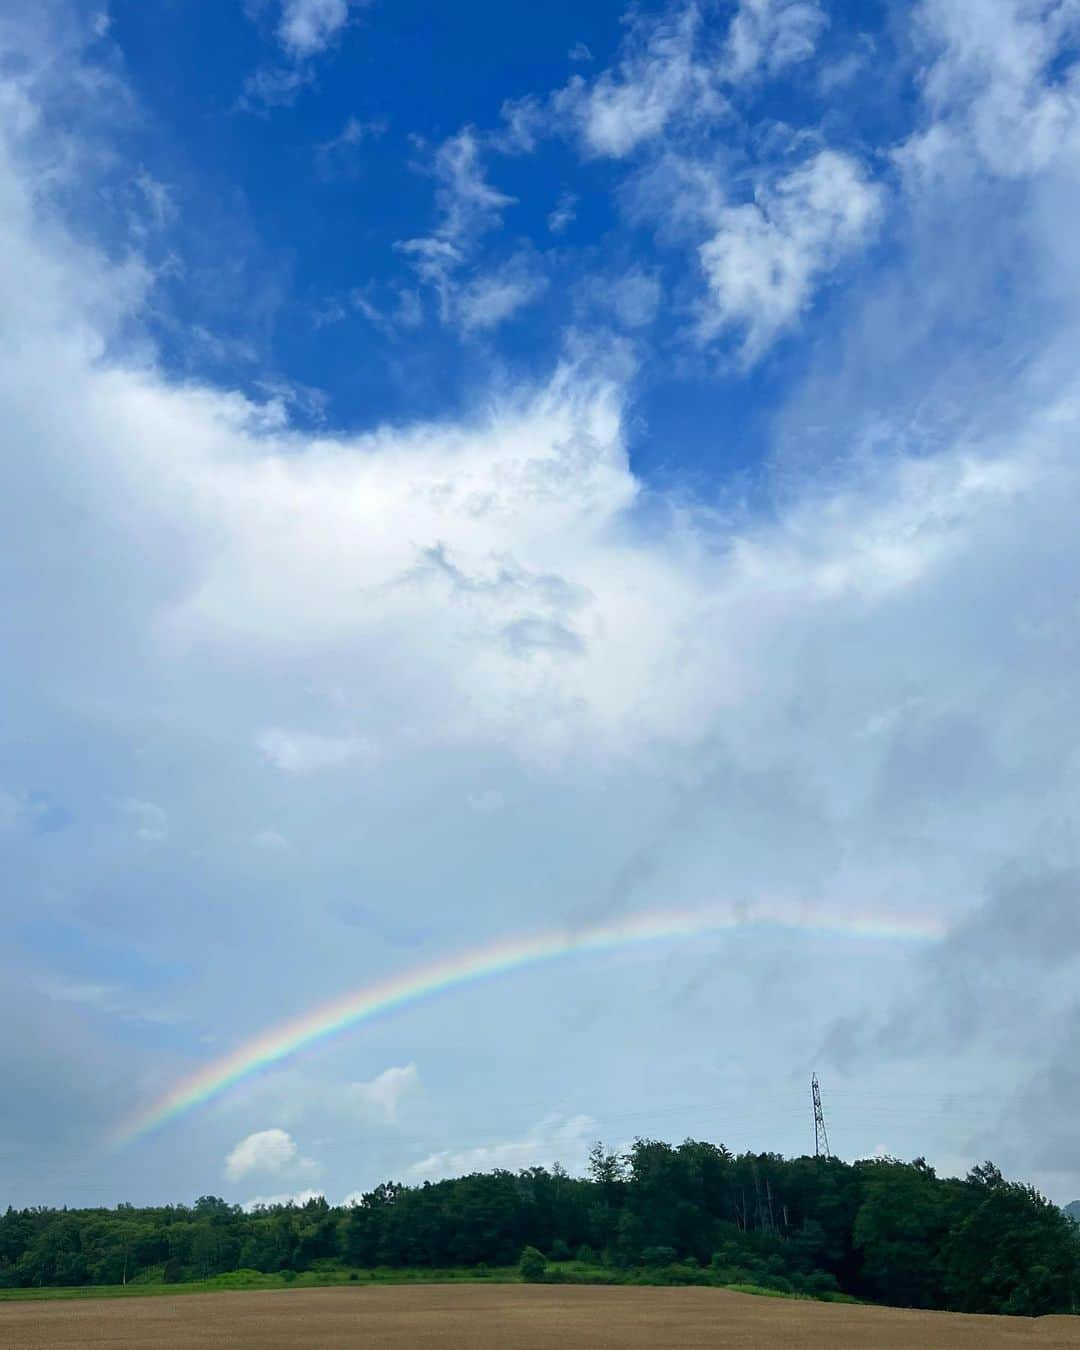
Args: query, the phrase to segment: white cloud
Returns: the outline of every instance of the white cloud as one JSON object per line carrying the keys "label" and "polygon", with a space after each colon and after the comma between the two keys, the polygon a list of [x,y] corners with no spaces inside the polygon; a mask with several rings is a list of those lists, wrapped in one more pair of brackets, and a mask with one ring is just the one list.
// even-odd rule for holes
{"label": "white cloud", "polygon": [[291,852],[291,846],[287,838],[277,831],[268,828],[258,831],[254,836],[253,841],[258,848],[273,852]]}
{"label": "white cloud", "polygon": [[318,172],[324,179],[353,174],[357,164],[357,150],[366,141],[377,139],[385,133],[387,124],[381,120],[364,121],[350,114],[337,135],[315,146],[315,161]]}
{"label": "white cloud", "polygon": [[[333,301],[317,319],[319,324],[341,321],[350,309],[359,313],[372,324],[389,335],[396,336],[422,325],[424,317],[423,302],[419,292],[408,287],[390,286],[391,299],[379,305],[373,297],[374,286],[356,287],[349,294],[347,307],[342,301]],[[418,270],[423,271],[423,250],[409,250],[418,261]]]}
{"label": "white cloud", "polygon": [[534,1166],[551,1167],[558,1162],[572,1172],[581,1172],[597,1132],[597,1122],[587,1115],[578,1115],[568,1118],[553,1114],[540,1122],[523,1137],[470,1147],[435,1152],[411,1165],[407,1172],[411,1180],[435,1180],[495,1169],[518,1170]]}
{"label": "white cloud", "polygon": [[[1027,464],[1019,446],[942,454],[931,466],[887,461],[870,482],[793,501],[772,523],[724,523],[675,512],[669,528],[641,528],[630,515],[640,492],[623,443],[620,379],[585,358],[563,364],[546,384],[495,397],[469,418],[341,437],[296,432],[267,408],[211,387],[173,381],[148,366],[101,361],[64,335],[98,328],[86,296],[116,294],[99,260],[34,227],[9,175],[4,196],[6,285],[34,285],[35,307],[8,307],[25,338],[10,349],[3,388],[9,436],[47,447],[53,473],[70,471],[87,499],[86,516],[108,511],[98,493],[137,504],[124,519],[146,521],[130,536],[111,528],[110,548],[139,559],[139,625],[148,635],[144,685],[183,665],[197,685],[225,689],[224,671],[244,670],[264,690],[258,709],[228,705],[228,722],[285,773],[367,768],[373,744],[388,756],[430,745],[492,746],[531,759],[578,753],[634,754],[651,745],[692,743],[757,689],[755,707],[782,706],[790,696],[779,654],[820,623],[842,629],[851,610],[888,612],[891,596],[912,591],[925,596],[1011,499],[1009,466]],[[821,173],[821,160],[758,207],[751,239],[772,230],[828,257],[856,232],[869,209],[852,210],[835,186],[858,187],[854,171]],[[356,712],[344,734],[298,729],[291,691],[296,653],[304,652],[304,676],[343,686]],[[774,329],[799,307],[800,285],[772,298],[768,276],[756,292],[732,279],[718,281],[724,316]],[[883,673],[870,705],[852,699],[863,720],[907,694]],[[41,361],[66,390],[63,402],[35,398]],[[734,754],[753,718],[739,710],[728,736]],[[154,549],[155,538],[181,539],[184,548]],[[752,297],[773,308],[759,320],[750,311]],[[805,259],[794,275],[814,274]]]}
{"label": "white cloud", "polygon": [[652,273],[637,266],[609,283],[600,284],[608,304],[620,323],[626,328],[635,329],[644,327],[651,323],[657,314],[662,296],[662,289],[659,279]]}
{"label": "white cloud", "polygon": [[155,803],[134,798],[127,798],[120,803],[119,808],[124,817],[130,822],[136,838],[146,842],[162,842],[168,838],[169,830],[168,816],[164,809]]}
{"label": "white cloud", "polygon": [[[282,0],[276,35],[284,56],[284,64],[262,66],[254,71],[245,81],[237,106],[242,110],[263,115],[271,108],[292,106],[299,94],[315,77],[314,59],[335,42],[348,22],[351,11],[367,4],[370,0]],[[349,142],[336,148],[348,150]],[[348,122],[343,134],[350,132]],[[329,163],[335,156],[331,149]]]}
{"label": "white cloud", "polygon": [[[291,1132],[310,1129],[313,1121],[331,1122],[339,1134],[344,1126],[350,1138],[354,1137],[357,1123],[379,1130],[400,1126],[423,1101],[424,1089],[419,1071],[414,1061],[391,1066],[367,1080],[350,1080],[346,1073],[326,1076],[301,1065],[293,1065],[267,1074],[227,1105],[240,1118],[253,1111],[280,1122],[280,1131]],[[314,1160],[297,1158],[288,1170],[290,1175],[313,1173],[322,1170]]]}
{"label": "white cloud", "polygon": [[343,1090],[342,1101],[348,1111],[357,1113],[362,1119],[385,1125],[397,1124],[401,1109],[421,1091],[420,1077],[415,1063],[388,1068],[370,1081],[351,1083]]}
{"label": "white cloud", "polygon": [[775,75],[792,65],[807,60],[813,53],[820,35],[829,22],[817,0],[740,0],[737,11],[731,22],[724,54],[724,73],[731,82],[737,83],[755,75]]}
{"label": "white cloud", "polygon": [[877,45],[870,34],[860,34],[855,44],[842,54],[819,66],[816,79],[817,87],[822,96],[828,98],[851,86],[859,75],[867,66],[877,51]]}
{"label": "white cloud", "polygon": [[253,1172],[266,1172],[276,1174],[306,1163],[299,1158],[297,1143],[289,1133],[279,1128],[272,1128],[253,1133],[238,1142],[225,1158],[225,1173],[229,1180],[236,1181]]}
{"label": "white cloud", "polygon": [[717,232],[698,249],[709,292],[709,304],[702,321],[702,332],[707,338],[733,326],[743,331],[742,357],[749,364],[758,358],[778,336],[795,325],[809,304],[818,283],[866,241],[881,217],[883,189],[868,180],[853,158],[825,149],[804,165],[759,191],[755,202],[721,208],[717,215]]}
{"label": "white cloud", "polygon": [[939,161],[948,151],[949,172],[970,172],[972,155],[995,173],[1009,178],[1042,171],[1063,154],[1075,160],[1080,153],[1080,65],[1075,54],[1080,34],[1080,12],[1074,4],[1049,4],[1027,0],[936,0],[918,7],[916,29],[928,58],[922,83],[929,124],[911,138],[901,156],[918,162]]}
{"label": "white cloud", "polygon": [[576,217],[577,196],[570,192],[562,192],[555,207],[548,216],[548,226],[552,233],[562,233]]}
{"label": "white cloud", "polygon": [[633,26],[616,69],[604,71],[592,84],[577,75],[552,98],[551,107],[556,118],[569,120],[576,128],[583,150],[589,155],[623,158],[662,133],[677,116],[688,115],[696,122],[716,114],[722,105],[716,86],[715,72],[708,60],[698,60],[696,46],[702,23],[697,5],[691,4],[672,11],[661,19],[640,20]]}
{"label": "white cloud", "polygon": [[550,117],[545,101],[534,95],[528,95],[521,98],[504,101],[499,110],[504,127],[488,134],[485,139],[491,149],[509,155],[529,154],[535,149],[537,144],[550,130]]}
{"label": "white cloud", "polygon": [[313,73],[310,67],[298,67],[292,66],[278,67],[267,66],[259,68],[246,78],[237,106],[245,111],[264,115],[268,108],[292,106],[299,94],[313,79]]}
{"label": "white cloud", "polygon": [[[546,120],[555,126],[568,124],[573,128],[586,155],[622,159],[651,143],[685,129],[698,132],[726,115],[730,90],[749,80],[776,75],[811,56],[828,20],[816,0],[741,0],[722,45],[718,47],[709,17],[699,3],[672,4],[658,15],[635,17],[616,63],[590,81],[577,74],[549,99]],[[531,140],[535,140],[546,118],[535,98],[513,106],[520,122],[527,114]]]}
{"label": "white cloud", "polygon": [[141,169],[134,179],[134,184],[145,202],[154,229],[162,230],[176,220],[177,212],[172,187],[157,180],[145,169]]}
{"label": "white cloud", "polygon": [[279,728],[272,728],[260,732],[255,739],[256,746],[268,761],[283,772],[302,775],[346,766],[360,761],[371,763],[377,756],[375,749],[365,737],[356,735],[336,736]]}
{"label": "white cloud", "polygon": [[433,286],[439,294],[444,316],[449,317],[455,292],[454,274],[484,233],[500,225],[502,211],[516,201],[487,183],[480,155],[480,144],[473,128],[466,127],[439,147],[434,158],[433,171],[436,181],[436,205],[439,217],[434,235],[397,242],[395,248],[411,258],[421,280]]}
{"label": "white cloud", "polygon": [[547,279],[537,269],[535,261],[528,255],[516,255],[500,266],[473,278],[458,289],[452,300],[454,316],[465,333],[491,330],[537,299],[547,287]]}
{"label": "white cloud", "polygon": [[280,42],[287,53],[296,59],[306,59],[324,50],[336,37],[348,22],[351,0],[283,0],[282,11],[277,31]]}

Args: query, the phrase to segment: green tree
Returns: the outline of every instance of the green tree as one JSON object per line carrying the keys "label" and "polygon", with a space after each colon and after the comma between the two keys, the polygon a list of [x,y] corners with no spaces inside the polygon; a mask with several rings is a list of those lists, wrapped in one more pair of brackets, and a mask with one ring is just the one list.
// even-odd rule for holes
{"label": "green tree", "polygon": [[1080,1309],[1080,1241],[1068,1218],[1032,1188],[1000,1181],[988,1186],[981,1177],[969,1181],[975,1203],[949,1236],[946,1246],[946,1289],[949,1306],[968,1312],[1012,1313],[1034,1316]]}
{"label": "green tree", "polygon": [[533,1246],[527,1246],[522,1250],[519,1262],[519,1272],[523,1280],[530,1282],[539,1282],[543,1280],[546,1274],[547,1266],[546,1260],[543,1254]]}

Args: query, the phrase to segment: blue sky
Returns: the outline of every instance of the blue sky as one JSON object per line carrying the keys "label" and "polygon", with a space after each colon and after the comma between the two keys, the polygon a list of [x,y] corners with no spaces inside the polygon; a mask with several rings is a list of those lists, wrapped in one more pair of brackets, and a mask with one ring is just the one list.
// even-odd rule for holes
{"label": "blue sky", "polygon": [[[809,1145],[808,1075],[821,1074],[832,1139],[844,1156],[923,1154],[950,1171],[989,1155],[1066,1202],[1080,1193],[1074,1138],[1079,934],[1076,465],[1080,86],[1076,5],[1029,0],[945,0],[902,8],[797,0],[528,7],[316,0],[36,2],[0,17],[0,166],[3,455],[0,844],[5,860],[0,1005],[5,1017],[0,1203],[150,1201],[217,1191],[239,1202],[318,1189],[335,1200],[390,1176],[408,1180],[479,1166],[582,1161],[590,1141],[648,1134],[799,1152]],[[744,931],[578,960],[460,991],[314,1049],[113,1157],[100,1144],[118,1121],[214,1057],[350,988],[498,937],[688,906],[746,917]],[[934,944],[764,929],[751,920],[770,907],[797,907],[839,929],[875,915],[949,930]]]}

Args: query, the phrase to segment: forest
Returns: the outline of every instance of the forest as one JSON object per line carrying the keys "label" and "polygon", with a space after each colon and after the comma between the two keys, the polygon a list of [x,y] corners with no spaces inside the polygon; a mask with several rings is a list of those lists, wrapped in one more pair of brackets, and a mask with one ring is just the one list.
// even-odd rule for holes
{"label": "forest", "polygon": [[480,1275],[504,1268],[530,1280],[728,1285],[820,1298],[846,1297],[900,1306],[1028,1315],[1080,1312],[1080,1225],[1029,1186],[1007,1180],[992,1162],[975,1167],[964,1179],[940,1178],[926,1162],[878,1158],[849,1163],[837,1159],[730,1152],[722,1146],[690,1140],[676,1146],[641,1138],[624,1154],[593,1147],[587,1177],[573,1177],[561,1168],[481,1173],[421,1185],[381,1184],[348,1207],[331,1207],[324,1199],[248,1211],[209,1194],[188,1205],[102,1209],[8,1208],[0,1218],[0,1288],[188,1282],[236,1271],[258,1271],[295,1279],[300,1272],[390,1270],[468,1268]]}

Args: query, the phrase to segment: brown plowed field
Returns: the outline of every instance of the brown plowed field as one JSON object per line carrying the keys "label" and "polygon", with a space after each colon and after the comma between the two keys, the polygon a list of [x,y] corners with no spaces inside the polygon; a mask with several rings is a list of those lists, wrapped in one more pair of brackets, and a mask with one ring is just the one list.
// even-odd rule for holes
{"label": "brown plowed field", "polygon": [[1035,1320],[933,1313],[769,1299],[710,1289],[518,1286],[430,1285],[227,1293],[100,1300],[0,1303],[0,1346],[7,1350],[55,1350],[59,1347],[135,1347],[158,1350],[218,1347],[271,1350],[329,1347],[357,1350],[610,1350],[692,1350],[717,1347],[751,1350],[904,1350],[1080,1347],[1080,1318],[1054,1317]]}

